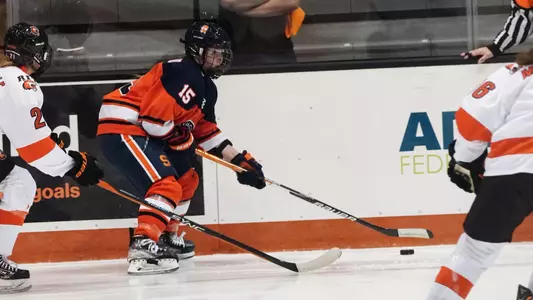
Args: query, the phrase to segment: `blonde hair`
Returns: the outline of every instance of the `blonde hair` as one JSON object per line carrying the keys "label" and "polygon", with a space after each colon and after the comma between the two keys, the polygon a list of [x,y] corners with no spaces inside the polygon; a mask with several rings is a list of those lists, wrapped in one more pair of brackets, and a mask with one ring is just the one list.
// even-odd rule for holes
{"label": "blonde hair", "polygon": [[0,68],[9,66],[13,66],[14,65],[13,61],[12,61],[6,56],[2,53],[0,53]]}

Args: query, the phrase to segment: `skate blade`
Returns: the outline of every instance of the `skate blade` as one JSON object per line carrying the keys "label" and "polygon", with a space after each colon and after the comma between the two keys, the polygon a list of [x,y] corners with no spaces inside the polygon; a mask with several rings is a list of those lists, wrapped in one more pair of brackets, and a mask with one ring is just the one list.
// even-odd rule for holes
{"label": "skate blade", "polygon": [[195,254],[195,252],[193,251],[185,254],[177,254],[178,258],[181,259],[187,259],[192,258]]}
{"label": "skate blade", "polygon": [[19,293],[25,292],[31,289],[32,285],[30,281],[26,279],[20,279],[18,280],[0,280],[0,283],[9,283],[10,285],[8,286],[0,285],[0,294],[4,294]]}
{"label": "skate blade", "polygon": [[164,259],[152,260],[148,261],[144,259],[135,259],[130,261],[130,265],[128,269],[128,275],[149,275],[164,274],[173,272],[179,269],[179,263],[174,259]]}

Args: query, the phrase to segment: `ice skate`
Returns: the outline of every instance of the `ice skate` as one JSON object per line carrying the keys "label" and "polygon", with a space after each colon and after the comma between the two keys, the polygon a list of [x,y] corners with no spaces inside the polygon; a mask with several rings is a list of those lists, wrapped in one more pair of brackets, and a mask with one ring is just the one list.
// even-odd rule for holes
{"label": "ice skate", "polygon": [[30,290],[32,286],[29,280],[30,278],[30,271],[18,268],[17,264],[9,260],[4,256],[0,256],[0,294],[14,293],[23,292]]}
{"label": "ice skate", "polygon": [[164,248],[159,248],[155,241],[154,241],[145,236],[134,236],[131,243],[128,255],[128,261],[130,265],[128,270],[128,274],[133,275],[146,275],[168,273],[175,271],[179,269],[179,258],[173,253]]}
{"label": "ice skate", "polygon": [[175,232],[164,232],[160,237],[158,244],[160,247],[165,248],[169,251],[173,252],[175,256],[176,255],[181,259],[187,259],[193,257],[195,254],[195,245],[192,241],[186,240],[183,237],[187,234],[183,231],[181,235],[179,235]]}

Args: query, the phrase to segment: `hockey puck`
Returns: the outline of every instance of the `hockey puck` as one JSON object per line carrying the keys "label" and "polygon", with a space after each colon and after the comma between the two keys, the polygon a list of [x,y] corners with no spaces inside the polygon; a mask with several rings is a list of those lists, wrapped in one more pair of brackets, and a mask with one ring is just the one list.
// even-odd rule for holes
{"label": "hockey puck", "polygon": [[414,249],[401,249],[400,252],[401,255],[413,255],[414,253]]}

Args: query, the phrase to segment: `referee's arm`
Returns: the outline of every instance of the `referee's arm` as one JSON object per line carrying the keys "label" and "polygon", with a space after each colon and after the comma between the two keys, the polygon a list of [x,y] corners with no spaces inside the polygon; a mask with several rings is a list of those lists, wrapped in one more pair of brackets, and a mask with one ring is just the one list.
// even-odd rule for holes
{"label": "referee's arm", "polygon": [[487,47],[492,51],[494,55],[498,55],[504,52],[513,46],[523,43],[532,32],[532,28],[533,10],[531,9],[533,6],[533,1],[529,0],[513,0],[511,3],[511,12],[506,22],[502,31],[497,35],[492,44]]}
{"label": "referee's arm", "polygon": [[487,46],[472,50],[467,53],[462,53],[461,55],[466,58],[475,57],[480,57],[478,61],[480,63],[486,62],[486,60],[503,53],[510,48],[516,45],[523,43],[531,34],[533,30],[532,22],[533,20],[533,0],[511,0],[511,12],[501,31],[497,35],[493,42]]}

